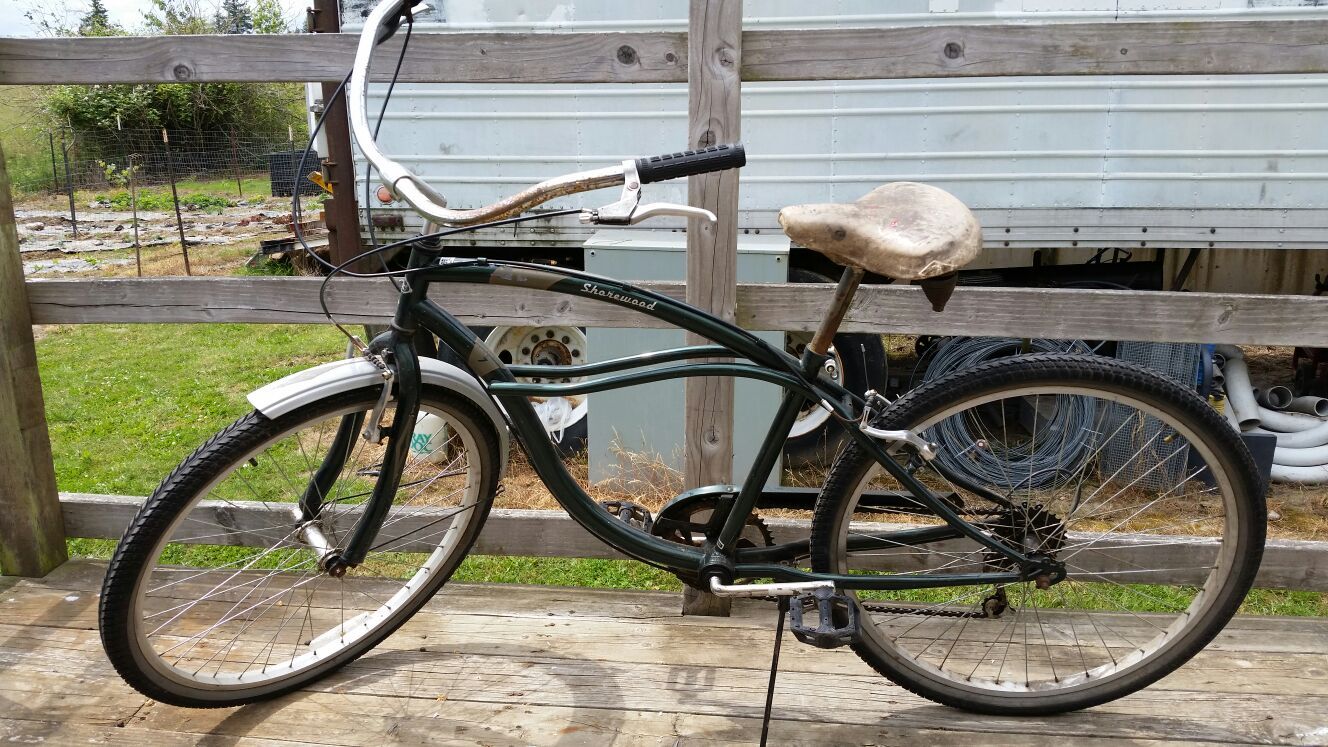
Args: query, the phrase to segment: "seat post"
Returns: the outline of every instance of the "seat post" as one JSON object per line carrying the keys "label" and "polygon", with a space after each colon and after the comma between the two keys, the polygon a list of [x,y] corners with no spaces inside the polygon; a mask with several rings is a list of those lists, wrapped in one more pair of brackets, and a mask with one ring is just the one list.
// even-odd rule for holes
{"label": "seat post", "polygon": [[864,275],[864,270],[854,267],[849,267],[844,270],[838,283],[829,308],[809,346],[812,351],[821,356],[827,355],[840,325],[848,310],[853,297]]}

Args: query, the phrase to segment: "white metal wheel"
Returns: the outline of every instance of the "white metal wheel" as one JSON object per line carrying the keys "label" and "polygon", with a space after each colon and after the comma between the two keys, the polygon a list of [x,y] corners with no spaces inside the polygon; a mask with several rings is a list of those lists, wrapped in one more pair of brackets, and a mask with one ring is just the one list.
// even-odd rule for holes
{"label": "white metal wheel", "polygon": [[[504,364],[563,366],[588,363],[588,345],[585,333],[577,327],[552,325],[529,327],[495,327],[484,341]],[[588,414],[588,401],[586,395],[570,395],[565,397],[532,398],[532,402],[548,433],[556,440],[565,433],[574,432],[578,438],[585,439],[585,419]],[[564,377],[558,378],[531,376],[520,379],[532,383],[569,383],[582,380],[582,377]]]}

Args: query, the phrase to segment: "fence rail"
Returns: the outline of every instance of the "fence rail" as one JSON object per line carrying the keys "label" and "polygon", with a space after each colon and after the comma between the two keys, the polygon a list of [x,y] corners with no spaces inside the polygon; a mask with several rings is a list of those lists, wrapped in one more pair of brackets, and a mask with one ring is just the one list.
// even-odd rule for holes
{"label": "fence rail", "polygon": [[[598,540],[561,511],[496,509],[491,512],[472,552],[476,554],[621,559],[626,557]],[[1268,540],[1256,583],[1262,587],[1328,592],[1328,542]],[[206,537],[226,537],[226,544],[246,546],[265,536],[259,530],[273,526],[274,520],[289,517],[290,504],[275,503],[202,501],[189,516],[190,525]],[[146,498],[62,492],[60,503],[66,531],[70,537],[119,539]],[[1160,545],[1155,535],[1120,535],[1110,561],[1148,568],[1195,565],[1195,558],[1216,547],[1211,539],[1196,537]],[[910,552],[893,556],[883,552],[861,568],[900,572],[930,570],[952,562],[950,553],[964,551],[942,545],[933,556]],[[806,540],[811,523],[802,519],[765,519],[776,543]],[[437,523],[439,510],[422,509],[394,514],[390,520],[403,537],[410,535],[414,526],[427,527]],[[1198,583],[1202,577],[1177,577],[1161,570],[1147,578],[1134,577],[1140,583]],[[1084,571],[1107,570],[1108,566],[1094,567],[1101,557],[1080,558]],[[426,552],[431,549],[427,541],[417,545],[405,544],[396,548],[404,552]],[[1177,554],[1188,555],[1188,563],[1175,563],[1170,559]],[[891,525],[873,524],[877,532]],[[1066,539],[1072,543],[1078,538],[1072,532]]]}
{"label": "fence rail", "polygon": [[[847,332],[1129,340],[1133,341],[1328,346],[1328,297],[1027,288],[958,287],[944,313],[935,313],[917,286],[862,286],[841,329]],[[234,278],[30,280],[26,284],[33,324],[132,323],[324,323],[318,296],[322,278]],[[488,326],[565,324],[593,327],[652,327],[663,323],[621,307],[539,291],[494,286],[450,284],[433,295],[465,323]],[[821,284],[737,284],[736,319],[742,327],[757,330],[814,331],[835,288]],[[341,322],[382,324],[391,318],[396,302],[395,291],[383,280],[344,279],[330,282],[329,308]],[[645,282],[642,287],[680,299],[685,295],[683,282]]]}
{"label": "fence rail", "polygon": [[[713,38],[740,40],[728,50],[705,47],[705,64],[737,68],[739,75],[707,74],[691,86],[723,84],[736,97],[738,81],[1007,76],[1011,75],[1328,74],[1328,22],[1318,20],[1050,24],[739,32],[729,19]],[[9,571],[40,576],[64,558],[58,544],[64,536],[37,380],[29,323],[185,321],[315,321],[315,279],[232,279],[23,283],[7,183],[0,163],[0,365],[0,514],[0,551]],[[932,314],[913,287],[877,287],[862,292],[847,322],[851,330],[1280,344],[1328,345],[1328,298],[1016,289],[961,289],[945,314]],[[0,84],[205,82],[212,81],[337,81],[350,66],[355,36],[329,35],[0,40]],[[497,83],[682,83],[693,68],[686,33],[420,34],[402,80]],[[474,321],[509,324],[535,318],[590,325],[622,325],[618,312],[593,311],[582,301],[501,294],[487,288],[448,290],[447,301]],[[750,328],[810,329],[830,289],[823,287],[784,285],[735,288],[736,318]],[[1314,543],[1274,543],[1269,562],[1322,588],[1324,554]],[[391,298],[372,284],[336,283],[333,303],[349,319],[381,318]],[[63,506],[75,531],[85,519],[107,523],[100,536],[113,536],[112,517],[121,517],[130,507],[74,497]],[[704,117],[716,117],[712,131],[731,132],[737,125],[723,108],[692,112],[688,133],[705,133]],[[560,531],[567,520],[541,516],[519,548]],[[698,243],[689,249],[689,263],[733,260],[713,255]],[[719,216],[722,225],[735,225],[736,206],[728,205]],[[569,554],[599,552],[571,542]]]}
{"label": "fence rail", "polygon": [[[848,80],[891,78],[1078,75],[1323,73],[1328,70],[1328,24],[1318,21],[1188,21],[1006,25],[951,25],[931,27],[743,31],[741,75],[745,81]],[[340,81],[350,66],[357,37],[351,33],[314,35],[196,36],[0,40],[0,85],[85,83]],[[687,34],[679,32],[641,33],[470,33],[420,34],[411,40],[411,62],[402,69],[401,82],[497,83],[687,83]],[[400,41],[392,40],[381,49],[385,58],[394,55]],[[391,75],[390,65],[374,70],[380,81]]]}

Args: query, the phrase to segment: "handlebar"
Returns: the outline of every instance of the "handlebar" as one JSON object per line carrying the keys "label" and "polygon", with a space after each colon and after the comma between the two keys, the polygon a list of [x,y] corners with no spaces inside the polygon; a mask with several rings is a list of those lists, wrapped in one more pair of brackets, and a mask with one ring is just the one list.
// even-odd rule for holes
{"label": "handlebar", "polygon": [[650,183],[699,174],[742,167],[746,162],[745,149],[740,143],[713,146],[695,151],[688,151],[637,159],[635,164],[642,183]]}
{"label": "handlebar", "polygon": [[417,175],[384,154],[375,143],[368,119],[367,96],[369,63],[375,47],[395,33],[402,17],[414,4],[414,0],[383,0],[370,12],[360,35],[347,92],[347,101],[352,133],[361,151],[391,191],[429,221],[448,227],[467,226],[516,215],[554,198],[624,184],[630,171],[642,184],[739,167],[745,164],[745,153],[741,144],[719,145],[698,150],[630,160],[618,166],[573,173],[540,182],[520,192],[483,207],[471,209],[448,209],[446,200]]}

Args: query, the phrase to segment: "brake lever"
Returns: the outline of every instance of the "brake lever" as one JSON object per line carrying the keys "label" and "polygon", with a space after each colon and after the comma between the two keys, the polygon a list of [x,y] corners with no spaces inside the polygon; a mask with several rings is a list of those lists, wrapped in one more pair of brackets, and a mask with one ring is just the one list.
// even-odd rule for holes
{"label": "brake lever", "polygon": [[689,218],[697,218],[711,224],[717,223],[717,216],[709,210],[690,206],[668,203],[650,203],[636,207],[629,219],[629,224],[635,224],[651,218],[668,215]]}
{"label": "brake lever", "polygon": [[584,223],[604,225],[633,225],[651,218],[668,215],[704,220],[712,224],[717,222],[717,218],[712,212],[705,209],[670,203],[656,203],[640,204],[641,191],[641,182],[634,161],[627,160],[623,162],[624,176],[624,187],[619,199],[615,202],[600,208],[583,210],[580,215],[580,221]]}

